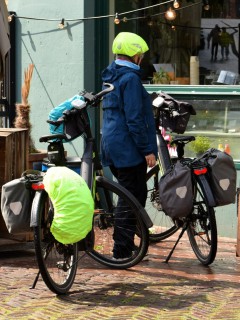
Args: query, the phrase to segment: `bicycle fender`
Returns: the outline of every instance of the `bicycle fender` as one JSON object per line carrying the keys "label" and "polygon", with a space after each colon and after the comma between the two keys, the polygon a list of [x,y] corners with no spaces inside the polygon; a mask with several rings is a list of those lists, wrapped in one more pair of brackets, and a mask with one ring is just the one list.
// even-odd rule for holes
{"label": "bicycle fender", "polygon": [[102,176],[98,176],[97,175],[96,180],[100,182],[104,181],[107,185],[107,183],[115,186],[129,197],[135,204],[141,217],[142,218],[144,223],[148,229],[152,227],[153,225],[152,221],[148,215],[146,211],[139,202],[128,190],[123,187],[118,183],[114,181],[108,179]]}
{"label": "bicycle fender", "polygon": [[214,207],[216,206],[216,202],[212,192],[212,190],[208,181],[205,175],[197,175],[199,176],[195,176],[199,184],[200,185],[205,198],[206,199],[208,204],[210,207]]}
{"label": "bicycle fender", "polygon": [[36,191],[35,194],[32,204],[31,213],[30,223],[30,227],[36,227],[38,226],[37,215],[37,211],[39,202],[45,191],[43,190],[38,190],[40,191]]}

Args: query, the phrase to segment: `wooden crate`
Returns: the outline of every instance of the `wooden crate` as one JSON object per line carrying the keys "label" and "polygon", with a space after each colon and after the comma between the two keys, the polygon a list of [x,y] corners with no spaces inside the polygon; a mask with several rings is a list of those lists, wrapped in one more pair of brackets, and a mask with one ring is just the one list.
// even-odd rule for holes
{"label": "wooden crate", "polygon": [[[0,198],[1,196],[1,189],[3,184],[14,179],[21,177],[22,172],[26,170],[28,166],[28,145],[29,141],[27,129],[5,128],[0,128]],[[32,236],[31,233],[25,233],[14,235],[9,234],[2,216],[0,211],[0,251],[5,250],[14,243],[14,249],[17,244],[22,245],[21,243],[31,240]]]}
{"label": "wooden crate", "polygon": [[28,163],[28,130],[26,129],[2,128],[0,128],[0,188],[5,183],[12,180],[20,177],[23,171],[27,169]]}

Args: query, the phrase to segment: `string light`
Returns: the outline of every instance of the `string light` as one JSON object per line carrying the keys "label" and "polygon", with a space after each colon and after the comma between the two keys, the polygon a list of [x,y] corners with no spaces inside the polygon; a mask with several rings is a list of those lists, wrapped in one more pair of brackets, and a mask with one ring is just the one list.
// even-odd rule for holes
{"label": "string light", "polygon": [[64,27],[64,23],[65,19],[63,17],[62,19],[58,26],[59,29],[63,29]]}
{"label": "string light", "polygon": [[114,23],[118,25],[120,22],[120,20],[117,12],[115,15]]}
{"label": "string light", "polygon": [[204,2],[204,10],[208,11],[210,8],[209,2],[210,1],[206,0]]}
{"label": "string light", "polygon": [[153,22],[150,16],[147,18],[147,24],[150,28],[151,27],[153,26]]}
{"label": "string light", "polygon": [[176,14],[175,10],[174,10],[170,7],[165,13],[165,17],[166,19],[171,21],[175,19],[176,18]]}
{"label": "string light", "polygon": [[8,22],[10,23],[13,19],[13,15],[14,14],[8,16]]}
{"label": "string light", "polygon": [[[118,14],[119,16],[137,12],[139,11],[143,11],[149,9],[160,6],[162,6],[168,3],[170,3],[174,0],[166,0],[164,2],[149,6],[136,9]],[[72,22],[89,20],[98,19],[109,18],[117,16],[115,15],[111,14],[109,15],[102,16],[88,17],[82,18],[68,19],[64,19],[65,21]],[[19,19],[35,20],[42,21],[59,21],[59,19],[40,18],[34,17],[18,16],[15,14],[13,14],[13,16]],[[199,3],[202,2],[201,0]]]}
{"label": "string light", "polygon": [[[159,6],[165,5],[168,3],[178,2],[181,3],[181,0],[168,0],[154,5],[132,10],[127,12],[119,13],[117,16],[118,20],[119,19],[119,23],[121,21],[125,22],[142,19],[146,19],[148,17],[144,16],[140,17],[127,18],[125,15],[145,10],[153,8]],[[15,14],[12,14],[8,16],[8,20],[9,22],[13,20],[13,18],[19,19],[23,19],[37,21],[59,21],[59,18],[52,18],[54,19],[47,18],[31,17],[23,16],[19,16]],[[187,0],[187,3],[190,2],[192,3],[184,6],[182,6],[177,10],[182,10],[198,5],[203,5],[203,9],[206,10],[210,10],[209,0],[200,0],[196,2],[193,0]],[[109,14],[111,15],[100,16],[81,18],[67,19],[63,19],[65,23],[67,21],[70,22],[80,22],[90,20],[109,18],[113,18],[114,17],[116,18],[116,14]],[[166,20],[170,20],[172,15],[172,20],[174,20],[176,16],[176,12],[174,10],[170,9],[166,12],[162,12],[150,15],[151,18],[158,16],[165,15]],[[192,27],[188,26],[187,28],[198,29],[202,29],[202,28],[203,27]],[[175,25],[175,27],[180,27],[185,28],[186,26],[179,25]],[[231,26],[233,27],[228,27],[231,28],[238,28],[238,26]],[[124,18],[120,19],[118,17],[124,15]],[[168,13],[172,11],[170,15],[170,19],[169,19]],[[210,30],[212,28],[203,28],[203,29],[208,29]],[[64,24],[63,27],[64,29]]]}
{"label": "string light", "polygon": [[176,10],[177,9],[180,7],[180,4],[178,0],[174,0],[173,6]]}

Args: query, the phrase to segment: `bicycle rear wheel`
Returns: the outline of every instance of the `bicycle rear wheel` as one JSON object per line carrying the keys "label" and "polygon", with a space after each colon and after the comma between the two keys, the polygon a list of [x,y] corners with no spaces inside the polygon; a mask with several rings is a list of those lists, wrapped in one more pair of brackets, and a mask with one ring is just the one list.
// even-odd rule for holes
{"label": "bicycle rear wheel", "polygon": [[53,208],[47,193],[44,190],[40,192],[37,192],[33,202],[33,210],[38,225],[33,228],[34,234],[34,242],[37,262],[40,272],[45,283],[50,290],[57,294],[64,294],[68,292],[74,281],[77,269],[78,257],[78,248],[77,244],[64,245],[56,240],[50,231],[51,224],[53,219]]}
{"label": "bicycle rear wheel", "polygon": [[199,260],[203,265],[207,265],[211,264],[214,260],[216,256],[217,250],[217,227],[216,223],[215,212],[213,208],[208,206],[207,202],[203,194],[199,184],[196,181],[195,192],[194,207],[193,211],[189,217],[190,221],[187,231],[190,242],[193,250],[195,254]]}
{"label": "bicycle rear wheel", "polygon": [[149,235],[150,241],[155,242],[161,241],[169,237],[177,231],[178,227],[174,223],[174,221],[162,211],[161,206],[159,202],[159,189],[158,185],[160,176],[159,170],[159,166],[155,166],[149,170],[146,177],[147,181],[147,187],[148,191],[146,204],[145,209],[147,212],[153,223],[153,227],[149,229]]}
{"label": "bicycle rear wheel", "polygon": [[[140,210],[144,210],[133,196],[126,190],[117,183],[106,179],[96,180],[96,188],[95,211],[93,224],[94,236],[94,248],[87,252],[91,257],[102,264],[112,268],[123,269],[129,268],[140,262],[147,253],[149,240],[148,231],[141,216]],[[123,255],[113,258],[113,254],[117,251]]]}

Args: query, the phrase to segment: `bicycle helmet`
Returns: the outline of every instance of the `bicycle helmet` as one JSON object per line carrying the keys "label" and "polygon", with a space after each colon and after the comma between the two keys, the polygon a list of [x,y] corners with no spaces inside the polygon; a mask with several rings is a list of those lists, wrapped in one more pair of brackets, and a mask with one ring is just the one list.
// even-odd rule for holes
{"label": "bicycle helmet", "polygon": [[139,55],[143,54],[147,51],[149,50],[148,46],[144,39],[137,35],[138,34],[127,32],[120,32],[115,38],[113,42],[112,48],[113,54],[117,54],[124,55],[131,57],[132,57],[137,54]]}

